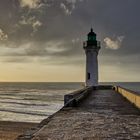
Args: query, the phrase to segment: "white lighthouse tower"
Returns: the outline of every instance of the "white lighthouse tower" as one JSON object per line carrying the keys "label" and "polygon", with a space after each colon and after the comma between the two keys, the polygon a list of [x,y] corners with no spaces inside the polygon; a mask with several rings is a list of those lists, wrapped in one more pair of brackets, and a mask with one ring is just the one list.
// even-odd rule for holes
{"label": "white lighthouse tower", "polygon": [[85,43],[84,41],[84,47],[83,47],[85,51],[86,55],[86,86],[98,86],[98,53],[101,47],[100,46],[100,41],[99,43],[96,39],[96,34],[94,33],[92,27],[91,30],[88,34],[88,39]]}

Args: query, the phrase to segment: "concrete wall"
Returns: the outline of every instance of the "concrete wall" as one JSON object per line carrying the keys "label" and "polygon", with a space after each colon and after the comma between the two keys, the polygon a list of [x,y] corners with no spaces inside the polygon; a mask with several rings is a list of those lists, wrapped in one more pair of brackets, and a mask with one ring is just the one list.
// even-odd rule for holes
{"label": "concrete wall", "polygon": [[137,93],[133,91],[120,87],[119,86],[115,86],[114,89],[119,93],[122,95],[128,100],[132,103],[137,107],[140,109],[140,94]]}
{"label": "concrete wall", "polygon": [[64,98],[64,107],[76,107],[79,102],[85,98],[91,93],[94,88],[95,87],[85,87],[84,89],[78,90],[69,94],[65,95]]}

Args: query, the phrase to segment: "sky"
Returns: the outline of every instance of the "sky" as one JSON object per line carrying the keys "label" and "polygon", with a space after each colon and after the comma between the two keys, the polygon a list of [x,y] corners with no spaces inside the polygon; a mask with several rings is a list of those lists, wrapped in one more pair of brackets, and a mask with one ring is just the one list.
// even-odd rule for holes
{"label": "sky", "polygon": [[83,49],[83,41],[87,41],[87,34],[90,30],[91,26],[97,35],[98,40],[101,41],[101,49],[98,56],[99,64],[99,81],[106,82],[113,81],[117,82],[120,81],[140,81],[140,27],[140,7],[139,9],[140,1],[138,0],[0,0],[0,81],[17,82],[17,81],[22,82],[81,82],[85,81],[85,53]]}

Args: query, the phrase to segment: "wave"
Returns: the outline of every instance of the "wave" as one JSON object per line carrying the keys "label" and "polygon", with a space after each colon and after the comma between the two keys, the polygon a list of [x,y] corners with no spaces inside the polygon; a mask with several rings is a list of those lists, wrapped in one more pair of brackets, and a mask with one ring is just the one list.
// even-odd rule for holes
{"label": "wave", "polygon": [[46,117],[50,116],[50,114],[48,115],[44,113],[39,114],[41,113],[28,112],[16,111],[12,110],[0,109],[0,112],[7,112],[19,114],[31,115],[36,116],[41,116]]}
{"label": "wave", "polygon": [[37,103],[22,103],[11,101],[0,101],[0,103],[7,103],[20,105],[31,106],[49,106],[49,104],[45,104]]}
{"label": "wave", "polygon": [[13,100],[11,99],[18,100],[24,100],[24,98],[12,96],[11,97],[7,96],[9,97],[5,96],[0,96],[0,99],[9,99]]}

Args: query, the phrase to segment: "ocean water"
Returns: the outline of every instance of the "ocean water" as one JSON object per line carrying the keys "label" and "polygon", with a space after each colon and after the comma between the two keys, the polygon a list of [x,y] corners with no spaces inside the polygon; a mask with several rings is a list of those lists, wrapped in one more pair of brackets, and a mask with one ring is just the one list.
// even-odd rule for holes
{"label": "ocean water", "polygon": [[[83,86],[83,83],[0,83],[0,121],[7,121],[28,122],[39,122],[45,118],[46,118],[57,111],[62,107],[64,103],[63,98],[64,100],[64,95],[84,87]],[[138,83],[100,83],[103,84],[108,84],[119,85],[132,90],[136,91],[140,93],[140,83],[136,82]]]}
{"label": "ocean water", "polygon": [[82,88],[82,83],[0,83],[0,121],[8,121],[27,122],[39,122],[43,119],[46,118],[52,114],[60,109],[64,104],[64,95],[69,93],[75,90]]}

